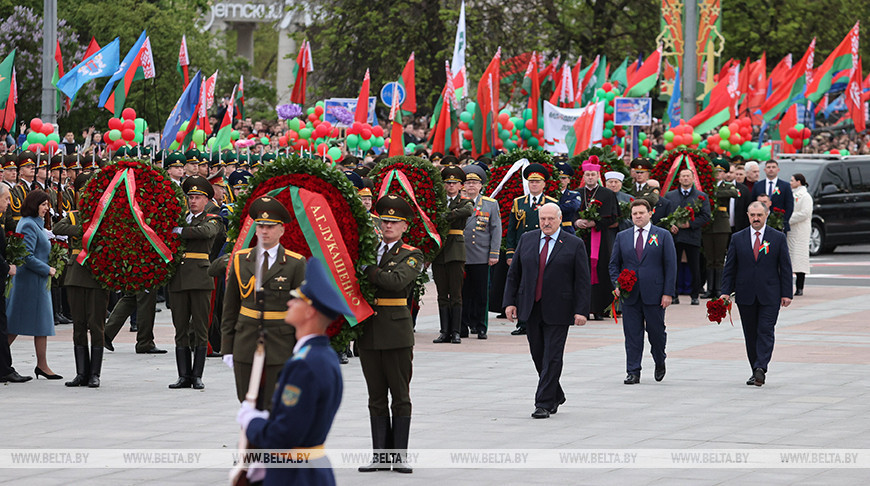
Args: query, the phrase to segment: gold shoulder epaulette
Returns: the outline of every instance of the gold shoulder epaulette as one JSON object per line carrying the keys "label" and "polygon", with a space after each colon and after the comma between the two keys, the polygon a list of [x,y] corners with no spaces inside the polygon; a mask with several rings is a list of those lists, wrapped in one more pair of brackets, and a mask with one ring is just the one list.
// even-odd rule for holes
{"label": "gold shoulder epaulette", "polygon": [[288,256],[298,259],[303,259],[303,257],[302,255],[297,253],[290,250],[285,249],[285,254]]}
{"label": "gold shoulder epaulette", "polygon": [[481,196],[481,199],[484,200],[492,202],[497,202],[497,200],[493,198],[486,196]]}
{"label": "gold shoulder epaulette", "polygon": [[401,248],[404,249],[411,251],[415,251],[419,249],[415,247],[407,244],[403,244]]}

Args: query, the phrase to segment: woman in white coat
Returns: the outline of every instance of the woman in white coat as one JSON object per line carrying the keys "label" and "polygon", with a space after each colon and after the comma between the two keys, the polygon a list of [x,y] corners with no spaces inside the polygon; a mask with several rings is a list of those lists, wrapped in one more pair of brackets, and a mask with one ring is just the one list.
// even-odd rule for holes
{"label": "woman in white coat", "polygon": [[807,189],[807,183],[804,175],[797,173],[790,178],[790,183],[795,201],[793,212],[789,221],[790,231],[786,234],[793,271],[796,275],[796,285],[795,296],[803,295],[803,290],[806,274],[810,272],[809,253],[809,243],[811,232],[811,223],[813,208],[813,200]]}

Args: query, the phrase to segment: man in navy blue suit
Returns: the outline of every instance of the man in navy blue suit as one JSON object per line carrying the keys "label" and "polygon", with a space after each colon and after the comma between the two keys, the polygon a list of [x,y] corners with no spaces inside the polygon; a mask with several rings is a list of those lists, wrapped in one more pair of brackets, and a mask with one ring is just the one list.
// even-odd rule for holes
{"label": "man in navy blue suit", "polygon": [[768,210],[762,203],[755,201],[750,204],[747,212],[751,226],[732,235],[726,258],[722,286],[722,298],[730,298],[730,294],[736,290],[735,300],[738,307],[743,328],[748,358],[754,374],[745,384],[761,386],[765,383],[767,369],[774,348],[774,330],[780,307],[787,307],[793,298],[792,279],[792,270],[786,238],[784,234],[766,225]]}
{"label": "man in navy blue suit", "polygon": [[617,235],[609,266],[610,277],[614,284],[614,295],[621,296],[617,280],[623,270],[633,270],[638,280],[631,292],[622,296],[623,327],[625,339],[627,376],[624,384],[639,384],[644,343],[644,328],[647,332],[655,365],[655,381],[662,381],[665,375],[665,357],[666,334],[664,321],[665,309],[671,304],[675,291],[677,266],[675,246],[670,232],[651,224],[651,208],[649,202],[643,199],[636,199],[630,205],[633,227],[622,231]]}
{"label": "man in navy blue suit", "polygon": [[[338,358],[326,334],[327,327],[341,315],[353,315],[346,302],[328,275],[324,264],[317,257],[311,257],[306,265],[305,278],[300,287],[290,292],[285,322],[295,327],[297,340],[293,356],[285,364],[272,398],[271,413],[255,409],[252,401],[244,401],[236,417],[245,432],[251,448],[270,450],[277,457],[292,459],[302,467],[273,467],[265,470],[264,485],[314,484],[323,485],[334,485],[335,481],[329,461],[325,456],[323,444],[331,427],[342,398],[342,378]],[[253,481],[262,479],[263,468],[252,467],[247,476]]]}
{"label": "man in navy blue suit", "polygon": [[751,200],[756,201],[759,195],[765,194],[769,196],[772,207],[786,211],[783,218],[784,226],[784,232],[790,231],[789,220],[793,212],[794,206],[794,199],[789,181],[777,179],[780,169],[777,161],[771,159],[766,162],[764,170],[767,179],[760,180],[753,186]]}
{"label": "man in navy blue suit", "polygon": [[559,406],[565,402],[565,396],[559,382],[563,365],[564,348],[570,324],[584,325],[589,314],[590,298],[590,279],[589,262],[585,246],[582,240],[561,230],[562,214],[558,204],[548,203],[539,208],[539,229],[524,233],[519,240],[507,277],[504,297],[505,313],[512,322],[518,318],[527,322],[527,336],[533,361],[539,376],[533,418],[546,418],[557,412]]}

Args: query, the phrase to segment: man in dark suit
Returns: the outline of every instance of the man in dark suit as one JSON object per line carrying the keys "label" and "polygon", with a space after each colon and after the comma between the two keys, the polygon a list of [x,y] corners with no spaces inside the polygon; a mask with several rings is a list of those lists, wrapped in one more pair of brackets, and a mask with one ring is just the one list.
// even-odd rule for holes
{"label": "man in dark suit", "polygon": [[644,341],[644,328],[647,331],[655,364],[655,381],[661,381],[665,374],[665,356],[666,335],[664,319],[665,310],[671,303],[675,290],[677,266],[675,247],[670,232],[651,224],[651,210],[648,200],[638,199],[631,203],[632,228],[622,231],[617,235],[609,266],[610,279],[614,282],[614,295],[621,296],[617,280],[624,269],[634,271],[638,280],[631,292],[622,296],[623,325],[627,363],[627,375],[624,384],[639,384]]}
{"label": "man in dark suit", "polygon": [[[682,169],[679,174],[679,188],[668,192],[664,197],[668,199],[677,206],[687,207],[700,201],[700,210],[696,212],[694,220],[684,223],[679,227],[672,225],[670,230],[673,235],[678,259],[685,253],[692,277],[691,298],[691,305],[699,305],[699,294],[703,282],[700,273],[701,228],[710,221],[711,217],[709,199],[707,195],[695,187],[695,175],[691,169]],[[678,296],[673,303],[679,303]]]}
{"label": "man in dark suit", "polygon": [[787,307],[793,298],[792,279],[792,270],[786,238],[784,234],[766,225],[769,210],[761,203],[756,201],[749,205],[748,214],[751,226],[734,234],[727,253],[722,285],[722,298],[730,298],[730,294],[736,290],[735,300],[739,309],[748,358],[754,373],[746,383],[750,385],[760,386],[764,385],[767,370],[774,346],[774,330],[780,306]]}
{"label": "man in dark suit", "polygon": [[751,201],[751,189],[738,180],[738,175],[741,171],[745,170],[743,164],[736,162],[732,162],[728,171],[723,176],[724,181],[733,183],[738,190],[738,198],[730,198],[729,207],[729,220],[732,234],[749,226],[749,222],[747,214],[748,205]]}
{"label": "man in dark suit", "polygon": [[760,180],[753,186],[751,200],[756,201],[759,195],[765,194],[769,196],[773,207],[786,211],[783,217],[784,229],[785,234],[790,230],[789,221],[794,209],[794,200],[791,188],[788,181],[778,179],[778,174],[780,170],[777,160],[768,160],[765,164],[764,170],[766,175],[766,179]]}
{"label": "man in dark suit", "polygon": [[533,361],[539,376],[533,418],[546,418],[557,412],[558,408],[566,399],[559,382],[563,364],[564,348],[570,324],[585,325],[589,313],[590,295],[590,277],[587,253],[582,240],[561,230],[561,211],[557,204],[547,203],[538,210],[540,229],[527,232],[521,237],[508,273],[504,297],[506,315],[512,321],[518,318],[527,323],[527,336]]}

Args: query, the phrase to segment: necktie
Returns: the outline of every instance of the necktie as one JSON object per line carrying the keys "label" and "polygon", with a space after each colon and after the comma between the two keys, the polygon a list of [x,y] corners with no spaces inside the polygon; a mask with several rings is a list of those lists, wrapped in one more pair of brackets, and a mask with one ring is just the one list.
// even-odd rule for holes
{"label": "necktie", "polygon": [[768,196],[771,196],[773,191],[773,181],[768,181],[768,193],[767,191]]}
{"label": "necktie", "polygon": [[548,253],[551,236],[545,236],[544,245],[540,253],[539,260],[538,278],[537,279],[535,291],[535,302],[540,301],[542,296],[542,287],[545,267],[547,262]]}
{"label": "necktie", "polygon": [[756,231],[756,237],[755,242],[753,246],[753,251],[756,262],[757,261],[760,251],[761,246],[760,233],[759,231]]}
{"label": "necktie", "polygon": [[532,200],[533,198],[532,204],[533,208],[536,208],[538,203],[538,198],[537,196],[533,196]]}
{"label": "necktie", "polygon": [[638,235],[637,236],[635,248],[638,261],[640,261],[642,256],[644,244],[643,237],[643,229],[639,227],[637,231]]}
{"label": "necktie", "polygon": [[684,197],[688,197],[689,195],[689,191],[687,190],[683,190],[683,195]]}
{"label": "necktie", "polygon": [[[262,255],[261,278],[263,280],[265,280],[265,276],[269,268],[269,254],[265,252],[264,251]],[[262,287],[262,282],[261,285]]]}

